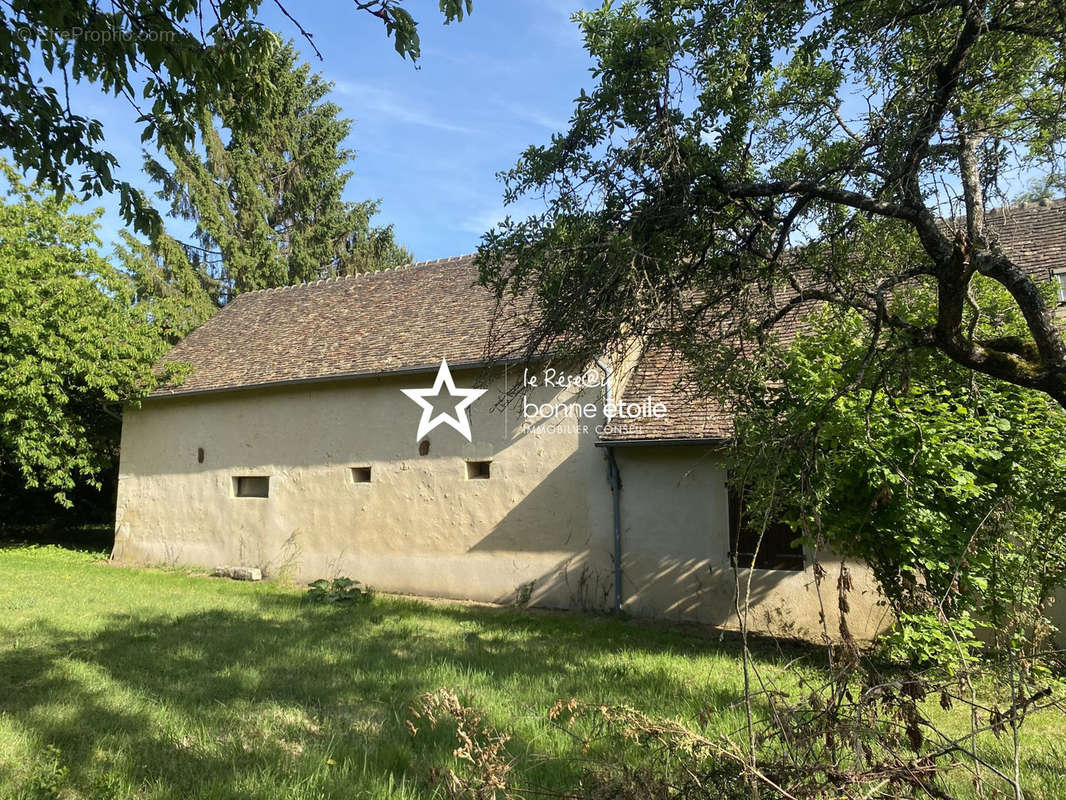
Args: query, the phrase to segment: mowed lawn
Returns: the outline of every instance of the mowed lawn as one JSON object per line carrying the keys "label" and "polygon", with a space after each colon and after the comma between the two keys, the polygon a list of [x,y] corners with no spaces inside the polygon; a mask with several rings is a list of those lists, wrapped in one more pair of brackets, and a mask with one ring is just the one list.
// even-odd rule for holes
{"label": "mowed lawn", "polygon": [[[119,568],[103,563],[102,555],[49,547],[0,549],[0,798],[355,798],[443,796],[430,777],[432,768],[453,765],[454,738],[448,729],[409,735],[409,708],[422,693],[449,686],[497,727],[514,733],[509,750],[516,760],[516,784],[543,790],[574,788],[588,763],[577,741],[549,721],[547,711],[557,699],[574,698],[593,703],[625,704],[719,734],[741,727],[741,668],[733,637],[601,617],[438,604],[386,597],[352,610],[308,605],[298,589],[270,583],[242,583],[168,571]],[[1065,797],[1066,725],[1050,712],[1032,721],[1026,767],[1032,797]],[[762,675],[786,690],[795,686],[795,658],[815,665],[820,651],[765,643],[755,651]],[[1005,767],[1009,758],[1004,744],[995,756]],[[962,730],[963,717],[943,721]]]}

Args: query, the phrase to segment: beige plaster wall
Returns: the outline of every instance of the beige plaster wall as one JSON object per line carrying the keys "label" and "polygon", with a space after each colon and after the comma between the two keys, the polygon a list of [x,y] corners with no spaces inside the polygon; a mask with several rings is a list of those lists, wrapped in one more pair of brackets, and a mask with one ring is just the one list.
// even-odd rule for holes
{"label": "beige plaster wall", "polygon": [[[633,613],[694,620],[726,628],[739,627],[735,604],[737,575],[730,565],[727,479],[717,453],[708,447],[621,447],[616,454],[622,481],[623,595],[625,608]],[[814,579],[813,553],[807,553],[807,567],[802,571],[764,570],[740,570],[741,591],[750,599],[748,621],[752,629],[777,635],[821,640],[824,629],[835,639],[840,631],[836,586],[841,562],[827,553],[818,556],[827,573],[819,588]],[[848,595],[850,611],[846,620],[852,635],[870,639],[888,622],[871,574],[864,565],[849,564],[855,589]],[[824,607],[826,625],[821,624]]]}
{"label": "beige plaster wall", "polygon": [[[303,580],[344,574],[385,590],[504,602],[522,585],[537,580],[535,602],[568,607],[580,599],[563,575],[591,572],[610,573],[609,504],[602,453],[592,445],[595,420],[585,421],[591,433],[525,432],[516,407],[494,408],[505,383],[501,377],[471,409],[472,444],[444,425],[429,433],[430,454],[420,457],[415,434],[421,410],[399,390],[431,385],[433,374],[427,374],[147,401],[124,416],[114,558],[127,563],[212,566],[234,564],[261,567],[267,575]],[[270,475],[269,498],[234,497],[233,478],[239,475]],[[532,401],[596,401],[598,392],[590,388],[583,393],[540,391],[531,394]],[[467,459],[493,461],[489,480],[467,479]],[[354,483],[350,468],[371,466],[372,482]],[[472,386],[480,375],[455,372],[456,385]],[[197,463],[198,448],[204,448],[204,463]]]}
{"label": "beige plaster wall", "polygon": [[[124,416],[114,558],[123,563],[202,566],[239,565],[260,567],[266,575],[300,581],[345,574],[385,591],[509,603],[532,583],[532,604],[605,610],[613,603],[612,516],[604,450],[595,446],[598,419],[552,419],[551,429],[527,430],[519,407],[496,404],[515,375],[500,376],[471,408],[472,443],[444,425],[429,433],[430,453],[420,457],[415,434],[421,410],[399,390],[431,385],[432,373],[147,401]],[[634,613],[733,626],[733,572],[729,569],[726,479],[712,452],[694,447],[617,449],[622,476],[624,607]],[[758,571],[752,579],[753,627],[789,635],[818,635],[818,599],[810,568],[800,574]],[[852,631],[862,636],[881,616],[858,569],[857,591],[852,596]],[[235,498],[233,478],[240,475],[270,475],[269,498]],[[600,388],[576,391],[532,390],[533,402],[600,402]],[[465,461],[491,459],[491,479],[468,480]],[[371,467],[371,483],[353,483],[351,468]],[[482,375],[455,371],[457,386],[472,386]],[[832,566],[822,589],[836,585]]]}

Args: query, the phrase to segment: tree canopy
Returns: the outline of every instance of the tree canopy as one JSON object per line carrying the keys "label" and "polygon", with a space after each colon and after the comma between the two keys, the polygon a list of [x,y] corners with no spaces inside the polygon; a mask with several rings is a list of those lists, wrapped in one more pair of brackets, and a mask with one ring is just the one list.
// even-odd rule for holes
{"label": "tree canopy", "polygon": [[[256,19],[261,0],[232,0],[204,5],[177,0],[112,0],[104,5],[92,0],[58,3],[12,0],[0,8],[0,110],[0,146],[9,150],[15,165],[61,194],[75,189],[85,197],[117,190],[123,217],[144,233],[158,232],[159,219],[134,186],[113,176],[117,160],[107,147],[102,123],[71,106],[68,89],[71,81],[85,81],[116,97],[125,97],[139,114],[143,141],[153,140],[161,149],[183,147],[194,140],[202,115],[213,104],[229,95],[233,84],[240,81],[258,61],[278,46],[277,38]],[[354,8],[380,19],[400,55],[416,61],[421,53],[416,21],[398,0],[355,0]],[[445,23],[462,20],[472,9],[472,0],[439,0]],[[36,78],[32,66],[36,56],[61,85],[53,86]],[[279,0],[273,3],[296,25],[313,48],[313,38]],[[246,114],[238,126],[255,121]],[[260,85],[257,91],[270,92],[270,85]]]}
{"label": "tree canopy", "polygon": [[3,172],[9,187],[0,206],[0,470],[6,480],[13,475],[26,487],[52,490],[61,503],[67,502],[66,493],[78,483],[96,485],[99,472],[113,462],[118,429],[118,411],[122,402],[144,396],[162,375],[152,369],[168,346],[144,310],[133,305],[129,280],[97,252],[96,221],[100,212],[82,214],[72,211],[72,198],[57,199],[52,193],[20,184],[16,171],[4,163]]}
{"label": "tree canopy", "polygon": [[[347,167],[355,154],[343,144],[351,129],[351,121],[340,117],[340,108],[327,100],[332,85],[300,61],[292,43],[271,52],[266,60],[232,86],[229,95],[209,107],[200,123],[202,152],[173,148],[166,150],[174,168],[146,155],[145,171],[160,187],[160,195],[169,202],[171,215],[195,223],[195,243],[185,243],[185,257],[156,240],[158,255],[180,262],[170,268],[184,275],[183,261],[194,264],[219,303],[242,291],[273,287],[409,263],[412,254],[395,243],[391,226],[373,227],[369,220],[378,211],[376,202],[347,203],[341,196],[352,173]],[[255,90],[260,85],[272,85],[273,91],[264,95]],[[241,121],[252,110],[252,122]]]}
{"label": "tree canopy", "polygon": [[[1001,202],[1032,174],[1063,174],[1063,95],[1066,88],[1066,18],[1057,2],[999,0],[844,0],[737,3],[728,0],[653,0],[609,5],[578,16],[594,66],[595,87],[576,99],[569,130],[527,150],[505,177],[507,201],[534,194],[547,200],[545,213],[507,222],[485,235],[480,251],[483,280],[501,292],[535,290],[544,312],[530,340],[531,351],[547,347],[587,358],[623,334],[671,337],[686,343],[754,342],[812,302],[851,309],[895,349],[938,350],[961,367],[1044,392],[1066,405],[1066,348],[1041,282],[1003,252],[988,222],[986,206]],[[1026,324],[1016,334],[1002,335],[979,323],[988,313],[973,302],[972,287],[979,275],[1003,287]],[[903,286],[921,286],[936,294],[936,305],[909,308],[892,300]]]}
{"label": "tree canopy", "polygon": [[[738,431],[730,458],[737,483],[744,486],[750,500],[747,511],[756,530],[767,520],[784,520],[820,559],[828,552],[867,564],[874,574],[899,625],[890,640],[898,656],[959,666],[977,646],[975,628],[982,623],[993,645],[1020,647],[1032,655],[1044,648],[1052,627],[1047,613],[1066,574],[1066,460],[1060,443],[1066,438],[1066,412],[1047,395],[969,371],[935,350],[908,351],[873,368],[869,355],[872,334],[858,312],[829,308],[815,314],[808,327],[791,342],[769,348],[743,372],[733,372]],[[983,278],[974,291],[981,306],[1000,309],[1007,331],[1026,327],[1005,291]],[[933,305],[929,293],[915,293],[910,303]]]}

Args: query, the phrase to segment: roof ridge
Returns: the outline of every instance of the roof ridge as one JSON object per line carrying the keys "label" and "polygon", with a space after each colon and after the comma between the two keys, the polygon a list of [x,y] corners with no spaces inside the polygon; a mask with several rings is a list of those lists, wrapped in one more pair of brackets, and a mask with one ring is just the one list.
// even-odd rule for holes
{"label": "roof ridge", "polygon": [[1025,210],[1033,210],[1041,208],[1049,208],[1066,206],[1066,197],[1061,197],[1057,198],[1042,198],[1038,200],[1030,200],[1008,204],[994,208],[986,210],[986,215],[1004,215],[1012,211]]}
{"label": "roof ridge", "polygon": [[[998,224],[1006,224],[1011,222],[1011,216],[1018,212],[1033,212],[1046,211],[1054,209],[1066,209],[1066,197],[1058,198],[1044,198],[1034,201],[1026,201],[989,208],[984,211],[986,220],[993,220]],[[956,216],[939,217],[936,224],[945,226],[962,225],[965,220],[965,211],[961,214]]]}
{"label": "roof ridge", "polygon": [[226,308],[241,298],[252,295],[298,289],[314,286],[327,282],[336,281],[354,281],[368,279],[384,274],[431,266],[440,266],[472,258],[477,253],[467,253],[456,256],[410,262],[382,269],[356,273],[348,275],[337,275],[298,283],[247,291],[239,294],[231,301],[226,304]]}

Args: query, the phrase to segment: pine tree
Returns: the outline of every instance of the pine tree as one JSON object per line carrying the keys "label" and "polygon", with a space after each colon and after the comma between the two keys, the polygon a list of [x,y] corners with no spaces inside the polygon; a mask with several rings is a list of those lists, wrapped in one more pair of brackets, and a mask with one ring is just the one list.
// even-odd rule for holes
{"label": "pine tree", "polygon": [[[333,85],[300,61],[292,42],[272,52],[259,68],[235,84],[229,99],[214,106],[201,122],[202,154],[168,148],[173,169],[146,155],[146,172],[160,187],[160,196],[169,202],[171,215],[194,223],[194,243],[186,243],[186,259],[206,275],[202,283],[220,304],[241,292],[384,268],[412,260],[409,251],[395,243],[391,226],[375,227],[369,222],[378,209],[376,201],[347,202],[342,199],[354,153],[343,144],[351,129],[351,121],[340,117],[341,108],[326,99]],[[162,242],[152,243],[157,255],[167,261]]]}
{"label": "pine tree", "polygon": [[150,244],[143,242],[127,231],[120,231],[122,242],[116,244],[115,251],[123,270],[129,277],[132,290],[132,303],[148,315],[165,341],[174,345],[210,317],[218,308],[221,291],[220,282],[211,276],[200,258],[198,250],[187,248],[164,232],[157,235]]}

